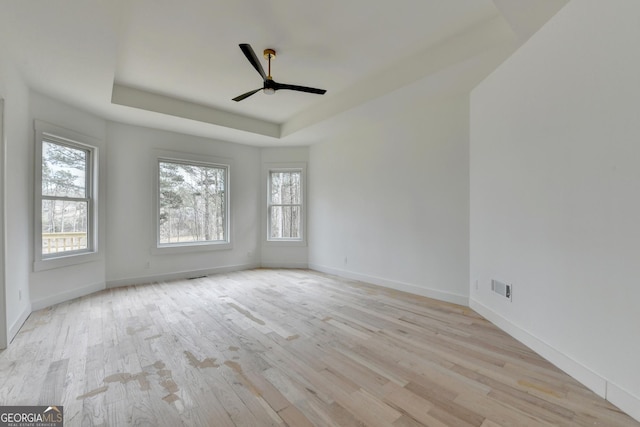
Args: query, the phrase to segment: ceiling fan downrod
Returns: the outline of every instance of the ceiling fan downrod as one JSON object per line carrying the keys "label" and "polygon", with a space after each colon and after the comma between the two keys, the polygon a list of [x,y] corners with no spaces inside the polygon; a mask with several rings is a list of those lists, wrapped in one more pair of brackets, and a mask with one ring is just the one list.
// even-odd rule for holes
{"label": "ceiling fan downrod", "polygon": [[276,51],[273,49],[264,49],[263,54],[264,58],[267,59],[268,63],[268,73],[267,78],[271,80],[272,80],[271,71],[271,58],[275,58],[276,56]]}

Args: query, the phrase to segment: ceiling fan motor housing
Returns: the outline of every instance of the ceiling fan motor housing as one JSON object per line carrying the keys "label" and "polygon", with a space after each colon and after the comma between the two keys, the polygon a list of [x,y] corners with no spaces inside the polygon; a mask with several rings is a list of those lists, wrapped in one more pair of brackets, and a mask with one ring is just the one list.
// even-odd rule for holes
{"label": "ceiling fan motor housing", "polygon": [[275,83],[270,75],[264,80],[263,87],[263,93],[270,95],[274,94],[277,88]]}

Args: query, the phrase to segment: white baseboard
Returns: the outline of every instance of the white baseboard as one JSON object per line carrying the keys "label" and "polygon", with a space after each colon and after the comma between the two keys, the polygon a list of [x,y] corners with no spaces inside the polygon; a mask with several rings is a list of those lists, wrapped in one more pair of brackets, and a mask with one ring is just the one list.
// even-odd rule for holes
{"label": "white baseboard", "polygon": [[605,378],[546,343],[508,320],[481,303],[471,298],[469,302],[469,306],[488,320],[513,337],[524,344],[601,397],[607,400],[640,422],[640,398],[633,395],[610,382]]}
{"label": "white baseboard", "polygon": [[31,307],[33,312],[50,306],[94,293],[105,289],[105,281],[96,283],[63,292],[47,297],[32,301]]}
{"label": "white baseboard", "polygon": [[20,329],[31,313],[32,312],[32,308],[31,304],[28,304],[23,311],[12,325],[11,324],[8,330],[8,338],[7,342],[10,343],[15,337],[18,333]]}
{"label": "white baseboard", "polygon": [[325,266],[317,264],[310,263],[309,268],[313,270],[346,278],[361,281],[393,289],[443,301],[465,306],[468,306],[469,302],[468,296],[451,293],[439,290],[387,279],[353,272],[349,271]]}
{"label": "white baseboard", "polygon": [[308,269],[309,267],[308,263],[304,263],[270,262],[262,262],[261,265],[262,268],[269,268],[276,269],[280,268],[287,269]]}
{"label": "white baseboard", "polygon": [[606,399],[636,420],[640,422],[640,397],[635,396],[612,383],[608,382],[607,385],[607,395]]}
{"label": "white baseboard", "polygon": [[185,279],[223,273],[259,268],[261,265],[257,263],[252,263],[248,264],[241,264],[205,269],[184,271],[171,273],[150,275],[146,276],[139,276],[113,280],[109,280],[105,283],[107,288],[124,287],[122,286],[137,285],[161,281],[165,281]]}

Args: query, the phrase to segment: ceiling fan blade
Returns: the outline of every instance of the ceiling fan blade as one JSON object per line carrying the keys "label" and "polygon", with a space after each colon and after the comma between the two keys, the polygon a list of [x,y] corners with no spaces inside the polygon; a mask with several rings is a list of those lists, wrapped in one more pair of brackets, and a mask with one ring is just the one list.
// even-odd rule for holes
{"label": "ceiling fan blade", "polygon": [[302,86],[278,83],[274,82],[274,89],[278,90],[281,89],[285,89],[303,92],[318,94],[322,95],[326,93],[326,90]]}
{"label": "ceiling fan blade", "polygon": [[264,70],[251,46],[248,44],[240,44],[239,46],[242,51],[246,57],[252,65],[258,72],[262,77],[264,81],[267,77]]}
{"label": "ceiling fan blade", "polygon": [[249,97],[254,94],[263,89],[264,88],[259,88],[254,90],[253,90],[233,98],[233,101],[239,102]]}

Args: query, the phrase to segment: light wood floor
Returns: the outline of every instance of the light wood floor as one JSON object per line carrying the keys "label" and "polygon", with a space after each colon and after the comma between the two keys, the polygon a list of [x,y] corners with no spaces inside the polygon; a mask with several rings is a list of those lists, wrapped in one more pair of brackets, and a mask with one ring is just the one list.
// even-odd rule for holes
{"label": "light wood floor", "polygon": [[636,426],[640,425],[467,308],[307,271],[255,270],[209,277],[108,290],[33,313],[8,349],[0,354],[0,405],[64,405],[65,426],[89,425],[212,426],[463,426]]}

